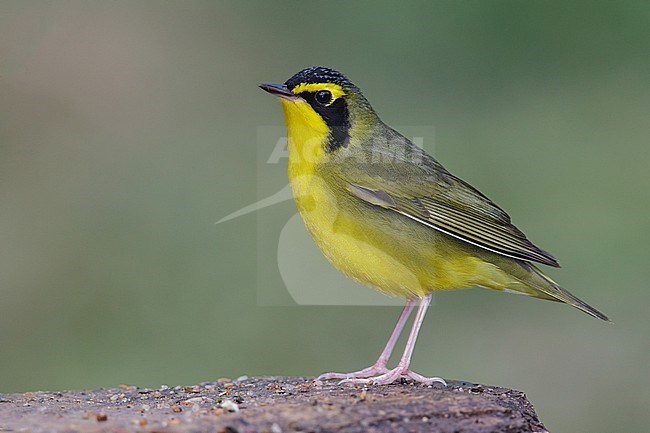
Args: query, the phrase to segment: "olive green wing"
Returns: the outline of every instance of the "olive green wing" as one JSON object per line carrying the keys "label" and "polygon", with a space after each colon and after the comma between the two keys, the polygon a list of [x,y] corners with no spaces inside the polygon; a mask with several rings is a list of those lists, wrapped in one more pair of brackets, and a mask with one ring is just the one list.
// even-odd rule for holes
{"label": "olive green wing", "polygon": [[392,210],[420,223],[469,243],[502,255],[522,260],[537,262],[559,268],[559,263],[552,255],[533,244],[519,229],[512,224],[509,216],[485,196],[465,182],[440,167],[434,173],[426,169],[417,176],[412,171],[403,179],[397,179],[392,175],[389,181],[385,176],[370,175],[366,172],[357,182],[351,180],[347,183],[349,192],[358,198],[373,205]]}

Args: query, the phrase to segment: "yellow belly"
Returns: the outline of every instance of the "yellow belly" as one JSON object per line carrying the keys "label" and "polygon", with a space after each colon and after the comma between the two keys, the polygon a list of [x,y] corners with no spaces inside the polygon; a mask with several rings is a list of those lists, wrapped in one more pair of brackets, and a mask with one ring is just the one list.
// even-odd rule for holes
{"label": "yellow belly", "polygon": [[308,230],[323,253],[334,266],[351,278],[391,295],[406,297],[421,297],[433,290],[447,290],[488,284],[485,277],[494,272],[501,274],[494,266],[475,257],[463,249],[463,245],[454,239],[384,209],[370,207],[360,201],[357,208],[343,205],[348,198],[340,197],[347,192],[330,186],[323,178],[297,170],[292,174],[290,169],[291,183],[297,207]]}

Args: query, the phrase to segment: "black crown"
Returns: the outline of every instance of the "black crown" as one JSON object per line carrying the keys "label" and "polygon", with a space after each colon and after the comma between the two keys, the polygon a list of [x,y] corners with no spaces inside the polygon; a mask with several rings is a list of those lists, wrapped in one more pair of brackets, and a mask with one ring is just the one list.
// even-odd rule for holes
{"label": "black crown", "polygon": [[297,73],[285,82],[285,84],[289,89],[293,89],[296,86],[302,83],[310,84],[315,83],[334,83],[344,87],[350,87],[354,86],[342,73],[330,68],[319,66],[315,66],[304,69]]}

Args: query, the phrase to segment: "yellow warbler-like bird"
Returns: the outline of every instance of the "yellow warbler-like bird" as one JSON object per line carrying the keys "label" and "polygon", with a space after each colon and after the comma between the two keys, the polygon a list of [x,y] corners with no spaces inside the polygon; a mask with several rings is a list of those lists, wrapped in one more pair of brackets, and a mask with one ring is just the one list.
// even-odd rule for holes
{"label": "yellow warbler-like bird", "polygon": [[[320,377],[326,379],[337,378],[347,382],[387,384],[403,377],[426,383],[445,381],[439,378],[427,378],[411,371],[409,367],[417,336],[434,291],[478,286],[501,291],[513,291],[544,299],[567,303],[593,316],[608,321],[605,315],[562,288],[538,269],[532,262],[558,267],[558,262],[552,255],[533,244],[512,222],[505,212],[472,186],[450,173],[437,161],[402,135],[382,122],[360,90],[338,71],[323,67],[312,67],[300,71],[283,84],[260,84],[262,89],[278,97],[282,105],[288,132],[288,173],[296,205],[307,229],[323,253],[334,266],[353,279],[387,294],[407,298],[406,304],[384,350],[374,365],[352,374],[327,373]],[[412,310],[420,304],[403,354],[396,368],[388,370],[387,361]]]}

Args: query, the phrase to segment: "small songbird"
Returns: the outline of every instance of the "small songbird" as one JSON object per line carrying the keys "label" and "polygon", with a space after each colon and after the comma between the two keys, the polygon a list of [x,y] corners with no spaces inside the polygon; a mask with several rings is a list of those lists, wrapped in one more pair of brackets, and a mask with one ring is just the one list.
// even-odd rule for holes
{"label": "small songbird", "polygon": [[[296,205],[307,229],[323,253],[334,266],[351,278],[386,294],[406,298],[406,304],[384,350],[374,365],[357,372],[344,374],[332,373],[321,375],[322,379],[343,379],[342,382],[388,384],[403,377],[426,383],[445,381],[436,377],[428,378],[411,371],[409,367],[415,343],[433,292],[477,286],[502,291],[517,292],[539,298],[567,303],[597,318],[608,321],[605,315],[562,288],[537,268],[532,262],[559,267],[559,263],[552,255],[533,244],[511,221],[509,215],[472,186],[450,173],[436,160],[401,134],[382,122],[360,90],[340,72],[324,67],[310,67],[297,73],[283,84],[259,84],[262,89],[278,97],[283,108],[288,134],[288,174]],[[403,355],[395,368],[387,369],[387,362],[409,316],[415,305],[419,305]]]}

